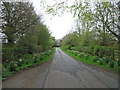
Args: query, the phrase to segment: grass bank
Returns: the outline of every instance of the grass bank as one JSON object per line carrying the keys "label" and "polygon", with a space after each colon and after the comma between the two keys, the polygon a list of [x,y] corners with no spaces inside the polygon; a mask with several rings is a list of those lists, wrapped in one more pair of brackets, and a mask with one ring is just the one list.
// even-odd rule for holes
{"label": "grass bank", "polygon": [[55,50],[55,48],[51,49],[53,50],[49,50],[43,53],[39,53],[32,55],[28,54],[23,56],[24,57],[19,58],[19,60],[7,62],[2,63],[1,68],[2,66],[2,80],[4,80],[8,77],[20,71],[21,70],[23,70],[32,66],[35,66],[43,63],[46,62],[51,59],[54,54]]}
{"label": "grass bank", "polygon": [[93,56],[89,54],[87,54],[80,52],[72,50],[65,49],[64,47],[61,47],[62,50],[69,55],[79,61],[89,64],[103,68],[114,72],[116,73],[120,73],[120,67],[118,65],[118,61],[109,60],[108,58],[100,58],[96,56]]}

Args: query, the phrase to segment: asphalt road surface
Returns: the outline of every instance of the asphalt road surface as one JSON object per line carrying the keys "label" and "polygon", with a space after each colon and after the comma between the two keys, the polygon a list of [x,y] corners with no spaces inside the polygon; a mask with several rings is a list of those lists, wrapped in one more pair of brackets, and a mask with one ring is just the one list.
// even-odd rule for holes
{"label": "asphalt road surface", "polygon": [[56,51],[54,56],[52,60],[48,62],[30,69],[26,70],[23,71],[16,74],[4,81],[3,82],[3,88],[118,88],[118,75],[113,73],[102,70],[95,67],[90,67],[92,66],[87,65],[75,60],[58,48],[56,48]]}

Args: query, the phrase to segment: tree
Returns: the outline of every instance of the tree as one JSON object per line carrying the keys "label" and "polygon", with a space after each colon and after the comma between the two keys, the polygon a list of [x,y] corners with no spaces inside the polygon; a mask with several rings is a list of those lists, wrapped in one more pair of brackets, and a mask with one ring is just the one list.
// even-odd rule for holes
{"label": "tree", "polygon": [[[54,2],[56,3],[52,6],[46,5],[47,6],[47,10],[45,10],[49,12],[47,13],[51,13],[55,15],[61,13],[62,10],[62,13],[66,11],[68,11],[72,13],[74,17],[77,17],[78,22],[79,20],[79,26],[80,24],[78,31],[79,29],[79,34],[81,31],[85,32],[83,31],[94,30],[97,34],[99,33],[100,35],[101,33],[100,38],[102,37],[104,39],[101,39],[102,41],[101,45],[108,45],[108,43],[105,43],[108,39],[105,37],[109,36],[109,39],[114,38],[112,39],[116,41],[115,38],[117,38],[118,42],[120,42],[119,40],[120,36],[118,30],[118,20],[117,16],[118,12],[118,8],[117,3],[119,2],[94,2],[94,3],[90,2],[86,2],[77,0],[72,1],[74,2],[73,4],[69,4],[69,1],[67,0],[66,1]],[[111,38],[109,34],[110,34],[111,32],[112,36]],[[91,3],[93,4],[91,6]],[[102,29],[102,33],[101,31]]]}
{"label": "tree", "polygon": [[38,29],[37,34],[38,32],[38,46],[39,44],[42,48],[42,51],[45,51],[51,48],[53,44],[52,38],[46,25],[40,24],[37,29]]}
{"label": "tree", "polygon": [[34,10],[34,9],[31,4],[27,3],[19,2],[3,2],[2,16],[4,23],[2,26],[2,34],[3,32],[6,36],[7,35],[8,42],[9,46],[11,44],[13,44],[18,41],[21,37],[25,35],[28,30],[28,28],[30,32],[30,28],[35,27],[36,24],[38,23],[39,19]]}
{"label": "tree", "polygon": [[2,12],[2,18],[4,22],[2,26],[2,31],[3,35],[7,37],[6,39],[8,40],[7,45],[3,44],[4,47],[2,48],[3,52],[3,61],[7,61],[8,60],[10,61],[17,60],[23,56],[24,55],[29,54],[40,53],[45,51],[51,49],[52,45],[53,45],[54,41],[53,41],[48,29],[43,23],[39,17],[42,17],[38,15],[37,15],[33,8],[32,4],[31,4],[27,2],[2,2],[3,7]]}
{"label": "tree", "polygon": [[62,45],[64,46],[73,47],[78,46],[79,42],[79,35],[78,37],[77,32],[73,32],[71,33],[70,33],[65,36],[64,37],[61,42]]}
{"label": "tree", "polygon": [[100,31],[100,34],[102,29],[103,44],[101,45],[106,45],[104,44],[107,40],[107,38],[106,37],[109,32],[113,35],[110,36],[114,35],[119,41],[118,29],[117,28],[117,24],[118,20],[117,22],[117,17],[114,16],[117,16],[117,12],[118,13],[116,4],[113,2],[114,3],[110,2],[103,2],[101,3],[96,3],[95,14],[95,20],[97,21],[96,24],[96,29],[98,29],[99,33]]}

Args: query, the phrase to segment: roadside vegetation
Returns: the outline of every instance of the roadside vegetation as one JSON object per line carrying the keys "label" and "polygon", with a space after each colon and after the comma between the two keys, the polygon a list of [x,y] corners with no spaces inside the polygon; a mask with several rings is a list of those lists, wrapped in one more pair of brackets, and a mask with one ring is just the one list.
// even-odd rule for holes
{"label": "roadside vegetation", "polygon": [[109,69],[114,71],[119,72],[120,66],[120,48],[119,50],[120,42],[119,26],[118,23],[119,17],[117,17],[118,11],[120,8],[119,6],[120,2],[98,2],[94,3],[94,7],[95,8],[91,7],[91,4],[87,2],[82,3],[81,1],[80,6],[74,5],[75,6],[71,8],[75,10],[74,16],[75,14],[76,18],[76,28],[71,32],[66,35],[61,41],[61,46],[63,47],[62,49],[67,53],[78,60],[80,60],[83,62],[90,64],[94,64],[94,65]]}
{"label": "roadside vegetation", "polygon": [[90,65],[97,66],[103,68],[107,69],[105,70],[110,70],[115,72],[116,73],[120,73],[119,68],[120,70],[120,62],[119,62],[116,60],[112,60],[108,57],[101,58],[97,56],[94,55],[94,56],[88,53],[80,52],[73,50],[69,50],[69,49],[65,47],[61,47],[61,48],[63,51],[77,60],[87,64],[92,64]]}
{"label": "roadside vegetation", "polygon": [[63,49],[66,52],[70,55],[82,61],[90,64],[94,64],[101,67],[109,69],[114,71],[119,72],[120,64],[120,24],[119,26],[120,18],[119,14],[120,8],[120,3],[119,1],[107,2],[89,2],[85,1],[73,0],[73,3],[69,4],[71,2],[67,1],[60,1],[56,2],[53,6],[49,6],[47,9],[47,12],[54,15],[60,15],[65,13],[65,11],[70,12],[73,16],[75,19],[75,23],[76,23],[70,32],[61,39],[60,45]]}
{"label": "roadside vegetation", "polygon": [[[116,1],[110,2],[86,2],[78,0],[73,0],[73,3],[70,4],[69,0],[65,1],[59,1],[55,3],[53,3],[53,6],[46,5],[45,1],[40,2],[42,3],[45,10],[46,8],[47,13],[54,15],[60,15],[67,11],[71,13],[75,19],[75,25],[72,29],[70,33],[69,33],[60,40],[59,45],[61,46],[62,50],[77,59],[87,63],[92,64],[118,72],[119,72],[120,64],[120,34],[119,29],[120,31],[120,25],[118,24],[120,21],[119,10],[120,12],[120,2],[114,2]],[[53,47],[54,46],[56,46],[55,38],[51,36],[51,34],[49,30],[45,24],[44,24],[42,19],[42,15],[37,15],[32,4],[28,2],[1,2],[2,29],[0,29],[0,31],[2,38],[2,64],[0,64],[2,68],[3,79],[12,74],[30,66],[42,63],[50,59],[54,52]]]}
{"label": "roadside vegetation", "polygon": [[55,48],[51,49],[53,50],[49,50],[47,51],[42,53],[38,53],[34,55],[30,54],[32,55],[28,54],[24,55],[20,58],[18,60],[12,61],[9,62],[9,61],[4,62],[2,65],[2,80],[4,80],[8,77],[14,74],[15,74],[15,73],[28,68],[31,67],[42,64],[43,63],[49,60],[51,60],[55,50]]}
{"label": "roadside vegetation", "polygon": [[2,78],[3,80],[7,78],[8,76],[12,75],[17,72],[28,67],[35,65],[40,64],[49,60],[52,56],[54,52],[54,50],[52,46],[54,45],[55,41],[54,37],[52,37],[50,32],[46,25],[44,24],[43,23],[42,19],[42,15],[39,14],[39,15],[35,12],[33,7],[31,3],[27,2],[1,2],[1,7],[2,23],[1,35],[2,37],[2,64],[0,64],[2,68]]}

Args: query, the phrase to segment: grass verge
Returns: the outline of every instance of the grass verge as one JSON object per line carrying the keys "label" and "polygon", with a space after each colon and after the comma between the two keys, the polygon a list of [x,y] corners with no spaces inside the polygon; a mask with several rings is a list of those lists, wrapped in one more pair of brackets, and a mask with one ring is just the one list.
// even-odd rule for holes
{"label": "grass verge", "polygon": [[105,69],[108,70],[112,71],[116,73],[120,73],[120,67],[118,66],[118,62],[117,61],[113,61],[115,62],[108,60],[107,62],[107,59],[103,59],[96,56],[93,56],[89,54],[87,54],[80,52],[72,50],[65,49],[61,47],[62,50],[69,55],[75,59],[84,63],[86,63],[92,65],[97,66]]}

